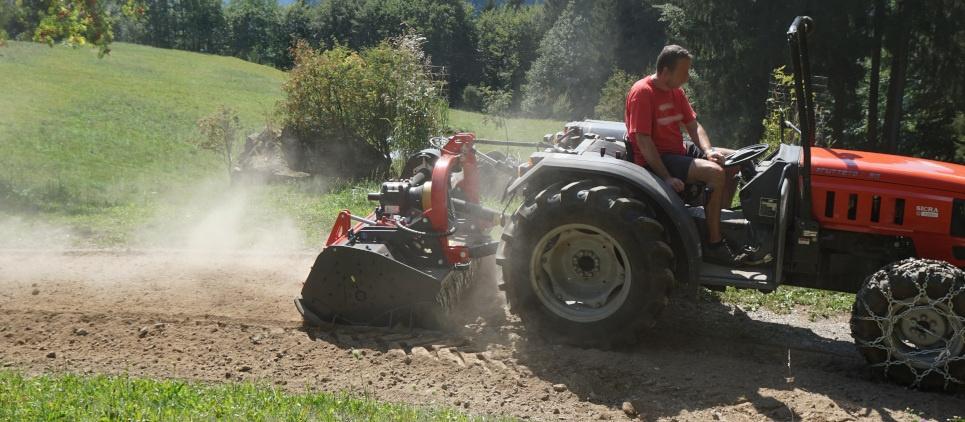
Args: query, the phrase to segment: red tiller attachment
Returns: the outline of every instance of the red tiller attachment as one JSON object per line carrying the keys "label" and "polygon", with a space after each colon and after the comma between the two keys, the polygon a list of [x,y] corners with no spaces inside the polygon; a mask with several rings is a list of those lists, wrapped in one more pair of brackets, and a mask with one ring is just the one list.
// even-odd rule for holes
{"label": "red tiller attachment", "polygon": [[488,232],[496,223],[500,213],[479,205],[478,178],[473,135],[462,133],[450,137],[440,149],[422,151],[411,158],[401,180],[383,182],[379,193],[370,193],[368,198],[380,204],[367,218],[352,215],[347,209],[340,212],[326,242],[303,286],[301,297],[295,300],[296,306],[310,325],[332,322],[364,325],[389,326],[400,324],[433,328],[445,324],[447,311],[471,288],[473,259],[495,253],[497,243],[490,239]]}

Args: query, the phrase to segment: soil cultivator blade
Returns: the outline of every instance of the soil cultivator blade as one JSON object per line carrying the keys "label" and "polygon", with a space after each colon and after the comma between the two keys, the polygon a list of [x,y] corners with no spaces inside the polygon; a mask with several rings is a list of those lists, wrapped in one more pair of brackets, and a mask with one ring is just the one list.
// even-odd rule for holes
{"label": "soil cultivator blade", "polygon": [[318,325],[329,323],[375,326],[416,326],[426,328],[439,328],[444,319],[450,297],[464,286],[457,286],[451,273],[463,272],[445,267],[436,269],[418,270],[395,259],[383,244],[359,244],[352,246],[329,246],[319,255],[303,287],[300,298],[296,300],[296,305],[308,324]]}
{"label": "soil cultivator blade", "polygon": [[319,255],[295,304],[308,326],[336,323],[375,326],[416,326],[424,328],[451,328],[459,325],[459,312],[454,312],[457,301],[469,295],[476,258],[494,254],[496,245],[486,233],[497,223],[500,212],[480,205],[478,173],[475,160],[474,135],[462,133],[448,138],[434,138],[433,144],[437,149],[421,151],[409,159],[401,178],[383,182],[378,192],[368,193],[368,199],[379,203],[374,212],[363,218],[345,210],[339,213],[324,249]]}

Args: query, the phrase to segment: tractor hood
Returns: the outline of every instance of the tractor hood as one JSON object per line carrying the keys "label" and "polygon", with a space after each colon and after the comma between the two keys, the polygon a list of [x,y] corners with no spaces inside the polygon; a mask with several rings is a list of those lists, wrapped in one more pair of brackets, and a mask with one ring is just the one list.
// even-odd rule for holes
{"label": "tractor hood", "polygon": [[917,158],[860,151],[856,151],[817,147],[811,147],[812,163],[811,174],[816,175],[841,177],[904,185],[911,187],[934,189],[957,193],[965,193],[965,165],[955,164]]}

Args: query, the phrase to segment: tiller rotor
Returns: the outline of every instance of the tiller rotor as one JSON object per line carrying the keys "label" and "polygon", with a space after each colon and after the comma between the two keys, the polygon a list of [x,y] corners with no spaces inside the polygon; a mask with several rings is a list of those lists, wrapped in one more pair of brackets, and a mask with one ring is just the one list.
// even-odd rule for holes
{"label": "tiller rotor", "polygon": [[487,234],[500,218],[499,212],[480,205],[478,173],[473,134],[461,133],[437,142],[438,148],[424,150],[412,156],[406,164],[401,179],[384,182],[379,192],[369,194],[368,199],[378,202],[378,207],[367,217],[356,216],[345,210],[340,212],[327,240],[325,249],[318,256],[295,303],[307,324],[336,323],[375,326],[415,326],[429,328],[444,326],[450,312],[471,289],[474,259],[495,253],[497,245]]}

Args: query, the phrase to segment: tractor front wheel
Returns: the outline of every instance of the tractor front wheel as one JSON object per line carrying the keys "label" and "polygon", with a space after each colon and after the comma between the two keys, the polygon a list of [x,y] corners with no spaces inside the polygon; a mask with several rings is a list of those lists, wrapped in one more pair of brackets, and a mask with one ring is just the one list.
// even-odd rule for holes
{"label": "tractor front wheel", "polygon": [[965,386],[965,272],[946,262],[924,259],[909,258],[886,266],[868,278],[857,295],[851,319],[852,333],[859,351],[878,373],[901,384],[924,389],[951,389]]}
{"label": "tractor front wheel", "polygon": [[672,251],[665,240],[662,226],[646,203],[629,197],[620,188],[587,181],[552,185],[524,203],[504,230],[500,256],[507,299],[513,312],[519,316],[529,332],[535,332],[555,342],[600,348],[634,342],[639,329],[653,324],[657,315],[665,306],[673,282]]}

